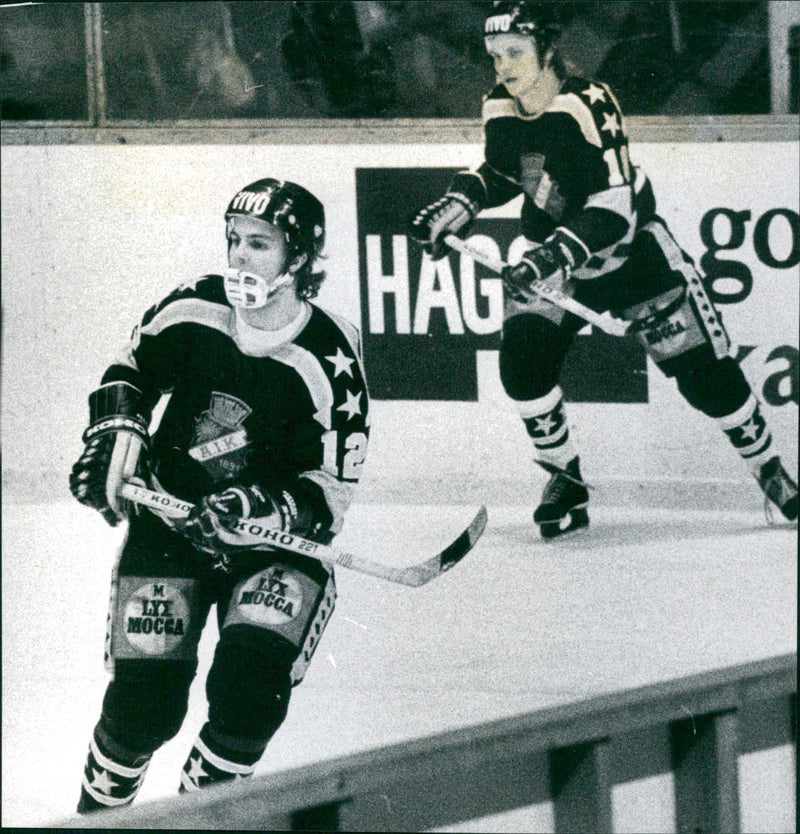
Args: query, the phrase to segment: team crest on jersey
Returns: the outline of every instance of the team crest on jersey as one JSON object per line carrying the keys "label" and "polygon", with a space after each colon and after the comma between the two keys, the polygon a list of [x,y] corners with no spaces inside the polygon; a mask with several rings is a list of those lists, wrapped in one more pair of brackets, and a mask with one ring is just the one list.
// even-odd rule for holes
{"label": "team crest on jersey", "polygon": [[203,465],[214,480],[234,477],[246,467],[249,450],[249,443],[246,430],[241,424],[251,412],[251,408],[237,398],[220,392],[212,392],[210,407],[195,419],[195,427],[191,446],[188,451],[189,455]]}
{"label": "team crest on jersey", "polygon": [[566,206],[566,200],[558,183],[553,181],[544,167],[546,159],[542,153],[522,154],[520,160],[520,185],[537,206],[555,220],[560,221]]}

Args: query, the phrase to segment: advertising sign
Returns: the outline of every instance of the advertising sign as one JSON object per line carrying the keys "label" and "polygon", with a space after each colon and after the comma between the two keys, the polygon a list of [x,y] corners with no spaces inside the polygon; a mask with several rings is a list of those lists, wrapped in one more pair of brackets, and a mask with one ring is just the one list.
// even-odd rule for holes
{"label": "advertising sign", "polygon": [[[444,193],[456,170],[445,168],[359,168],[356,175],[362,326],[366,369],[375,399],[476,401],[478,397],[476,351],[499,349],[503,302],[500,277],[467,257],[453,253],[434,263],[406,233],[407,214],[397,208],[422,206]],[[634,340],[616,338],[588,325],[577,335],[563,371],[561,382],[567,401],[636,403],[648,401],[646,355]],[[525,248],[517,217],[478,217],[471,230],[474,242],[490,254],[505,260]]]}

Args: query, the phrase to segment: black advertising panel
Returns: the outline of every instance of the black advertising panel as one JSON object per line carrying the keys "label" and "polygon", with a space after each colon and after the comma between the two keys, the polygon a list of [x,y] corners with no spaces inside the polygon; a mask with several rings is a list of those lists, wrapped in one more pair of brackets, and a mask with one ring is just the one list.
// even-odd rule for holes
{"label": "black advertising panel", "polygon": [[[360,290],[365,363],[372,396],[376,399],[403,400],[478,401],[476,351],[499,350],[502,319],[502,293],[499,275],[454,253],[436,264],[423,257],[422,249],[405,234],[411,211],[443,195],[456,169],[445,168],[356,168]],[[646,355],[635,340],[612,337],[592,326],[578,333],[561,374],[561,384],[568,402],[642,403],[648,400]],[[470,231],[489,252],[506,260],[512,243],[520,236],[517,218],[478,218]]]}

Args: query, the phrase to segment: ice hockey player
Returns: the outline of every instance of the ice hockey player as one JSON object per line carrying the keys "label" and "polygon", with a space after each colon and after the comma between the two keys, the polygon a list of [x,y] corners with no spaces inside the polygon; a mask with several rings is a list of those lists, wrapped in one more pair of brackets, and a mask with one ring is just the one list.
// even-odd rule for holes
{"label": "ice hockey player", "polygon": [[[301,681],[335,605],[334,571],[316,559],[278,550],[253,550],[232,527],[242,517],[327,544],[340,529],[363,466],[368,440],[368,401],[357,329],[311,302],[326,274],[313,268],[325,242],[325,218],[322,203],[300,184],[264,178],[238,191],[226,209],[228,269],[182,285],[146,313],[89,398],[90,424],[84,435],[85,450],[73,468],[69,485],[77,500],[99,511],[112,526],[128,516],[129,524],[113,580],[106,655],[112,674],[89,748],[78,809],[81,813],[124,805],[137,795],[154,751],[177,734],[186,716],[190,685],[198,668],[197,647],[211,607],[215,603],[219,637],[205,686],[209,714],[182,768],[179,790],[187,791],[250,775],[286,715],[292,688]],[[127,477],[196,504],[188,519],[172,519],[118,500],[119,482]],[[150,436],[150,417],[157,400],[171,394],[156,431]]]}
{"label": "ice hockey player", "polygon": [[633,323],[631,328],[661,371],[674,379],[686,402],[715,420],[750,467],[767,498],[789,519],[797,518],[797,487],[782,466],[759,402],[730,352],[728,336],[693,264],[656,212],[654,193],[645,174],[630,161],[625,125],[615,96],[606,84],[575,75],[556,47],[560,29],[552,2],[495,2],[485,22],[484,43],[495,69],[496,85],[484,99],[485,155],[480,167],[456,174],[444,196],[412,215],[409,234],[437,260],[449,251],[442,239],[447,234],[465,235],[479,211],[501,205],[522,194],[521,231],[530,245],[519,263],[504,270],[505,304],[500,356],[502,386],[516,403],[534,447],[536,460],[551,476],[533,518],[546,540],[588,526],[588,491],[581,472],[578,453],[566,417],[559,375],[567,350],[584,321],[534,294],[529,287],[541,281],[565,290],[577,300],[599,311],[609,310]]}

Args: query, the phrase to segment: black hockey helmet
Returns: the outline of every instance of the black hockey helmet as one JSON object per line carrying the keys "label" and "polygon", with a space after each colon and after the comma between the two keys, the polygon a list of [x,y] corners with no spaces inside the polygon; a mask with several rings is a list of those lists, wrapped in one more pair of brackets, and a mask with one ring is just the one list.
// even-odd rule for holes
{"label": "black hockey helmet", "polygon": [[561,33],[561,27],[553,2],[533,2],[529,0],[495,0],[484,24],[484,37],[499,34],[520,34],[534,37],[543,53],[550,48]]}
{"label": "black hockey helmet", "polygon": [[309,265],[320,255],[325,243],[325,216],[323,204],[308,190],[293,182],[268,178],[264,178],[246,186],[237,193],[230,202],[225,213],[226,220],[235,215],[243,215],[263,220],[285,232],[289,247],[289,256],[293,258],[300,254],[307,254]]}

